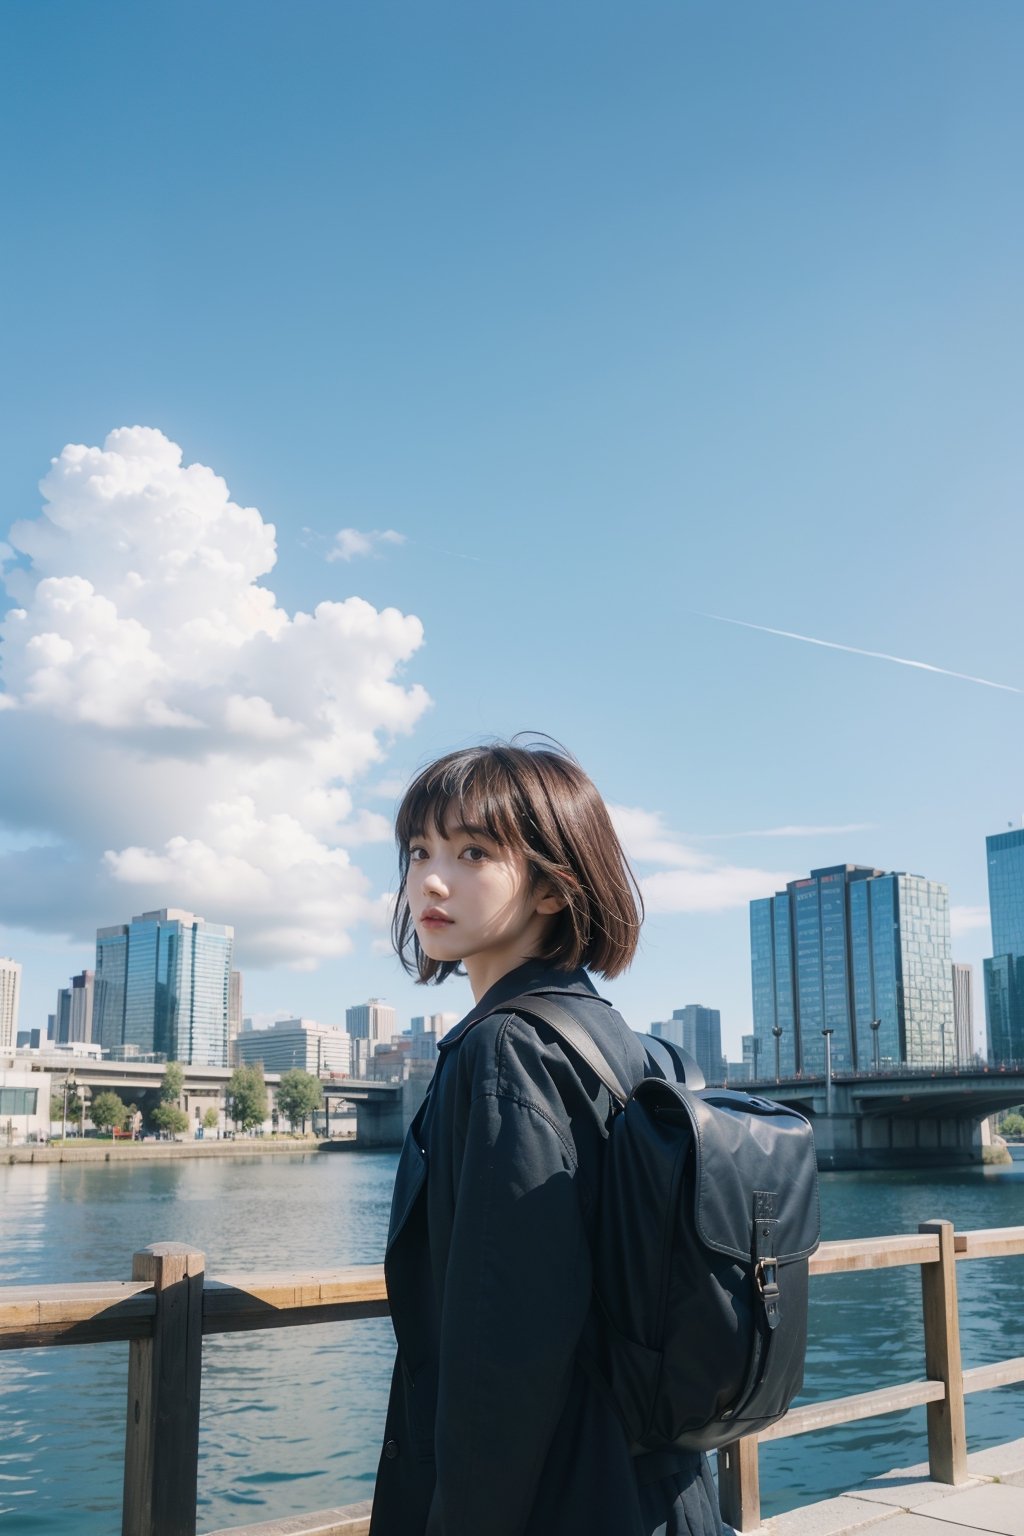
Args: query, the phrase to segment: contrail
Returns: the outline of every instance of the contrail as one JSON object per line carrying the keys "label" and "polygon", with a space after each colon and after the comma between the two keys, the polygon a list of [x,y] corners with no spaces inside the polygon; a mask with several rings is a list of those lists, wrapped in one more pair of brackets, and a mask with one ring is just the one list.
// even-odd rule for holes
{"label": "contrail", "polygon": [[1009,691],[1018,694],[1024,693],[1024,689],[975,676],[954,671],[923,662],[855,647],[752,623],[720,615],[700,613],[697,616],[785,638],[875,659],[879,659],[1004,691]]}

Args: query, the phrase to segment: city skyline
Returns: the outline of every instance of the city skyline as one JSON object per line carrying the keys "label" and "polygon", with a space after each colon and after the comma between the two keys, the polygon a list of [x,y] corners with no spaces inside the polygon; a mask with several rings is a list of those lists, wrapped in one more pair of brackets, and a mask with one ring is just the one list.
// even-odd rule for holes
{"label": "city skyline", "polygon": [[42,1022],[68,978],[91,968],[95,925],[169,904],[235,927],[249,1014],[337,1018],[343,999],[384,996],[406,1017],[470,1006],[464,981],[425,993],[403,974],[386,941],[395,801],[418,767],[456,746],[544,730],[575,752],[610,805],[641,880],[648,916],[635,966],[599,989],[639,1028],[695,997],[719,1009],[728,1056],[750,1030],[747,906],[810,869],[846,863],[922,872],[950,887],[953,959],[981,971],[988,953],[985,837],[1018,817],[1021,732],[1019,360],[1024,343],[1019,287],[1024,211],[1004,190],[1019,180],[1024,12],[1015,7],[825,7],[789,0],[736,21],[725,7],[639,3],[627,15],[570,1],[556,10],[385,12],[300,6],[283,32],[277,7],[252,0],[241,35],[228,14],[184,0],[169,19],[115,3],[102,9],[17,7],[0,61],[0,120],[18,150],[9,191],[16,218],[0,256],[11,309],[0,389],[0,951],[23,962],[22,1023]]}
{"label": "city skyline", "polygon": [[[71,1016],[72,998],[77,998],[77,1007],[81,1015],[75,1035],[68,1034],[68,1038],[99,1038],[102,1027],[101,1018],[97,1022],[97,1033],[85,1036],[83,1019],[92,1015],[92,991],[95,973],[84,968],[80,975],[71,978],[71,987],[58,990],[57,1014],[53,1015],[54,1021],[54,1038],[62,1039],[61,1030],[68,1031],[68,1021]],[[973,990],[966,994],[967,999],[962,1006],[968,1030],[973,1017],[972,1048],[982,1052],[989,1048],[989,1029],[988,1022],[990,989],[997,984],[990,979],[990,967],[993,963],[986,959],[984,963],[984,1005],[979,1012],[972,1009]],[[324,1023],[321,1028],[335,1028],[348,1029],[348,1019],[367,1014],[367,1020],[359,1026],[359,1032],[366,1027],[369,1036],[375,1040],[379,1037],[371,1031],[373,1026],[368,1025],[368,1019],[378,1013],[391,1019],[388,1028],[396,1030],[396,1010],[385,997],[373,997],[362,1005],[341,1005],[345,1018],[337,1023]],[[227,1042],[229,1046],[241,1026],[241,987],[244,983],[240,972],[230,968],[229,997],[227,1020]],[[720,1042],[720,1056],[724,1062],[727,1056],[738,1060],[746,1050],[742,1043],[751,1032],[746,1026],[746,1019],[742,1029],[734,1025],[717,1035]],[[666,1026],[671,1026],[673,1020],[681,1020],[695,1005],[686,1005],[685,1008],[672,1009],[670,1016],[668,1011],[658,1020],[645,1021],[629,1018],[629,1025],[641,1034],[658,1034]],[[282,1008],[272,1011],[246,1015],[250,1028],[261,1029],[273,1028],[280,1023],[296,1017],[292,1010]],[[1024,934],[1024,920],[1021,915],[1024,910],[1024,874],[1015,867],[1015,878],[1021,887],[1019,891],[1013,885],[1014,896],[1013,922],[1016,926],[1015,933]],[[973,966],[968,962],[949,961],[952,966],[949,1003],[950,1007],[950,1032],[953,1028],[953,994],[956,984],[956,972],[966,972],[973,979]],[[116,946],[127,933],[127,925],[116,925],[108,929],[97,929],[97,946],[102,935]],[[1024,829],[1019,829],[1019,833],[994,834],[999,843],[1008,840],[1012,848],[1024,848]],[[757,1038],[757,1048],[758,1054],[766,1048],[757,1033],[754,998],[751,997],[751,1015],[752,1037]],[[906,876],[906,872],[897,871],[893,872],[872,871],[873,876],[886,876],[886,879],[921,880],[916,876]],[[783,1049],[788,1071],[795,1071],[795,1064],[792,1055],[792,1033],[791,1040]],[[460,1016],[455,1012],[447,1011],[442,1014],[429,1015],[437,1020],[445,1018],[450,1024]],[[410,1025],[415,1035],[417,1025],[421,1022],[422,1015],[410,1014]],[[759,903],[772,902],[768,897],[755,898],[749,903],[752,912]],[[39,1029],[45,1038],[46,1032],[46,1020],[40,1020],[32,1028]],[[723,1012],[718,1009],[703,1009],[703,1013],[712,1011],[719,1019]],[[991,835],[986,840],[986,848],[989,853],[994,839]],[[751,964],[752,952],[749,943],[745,961]],[[949,1040],[960,1041],[960,1034],[954,1031]],[[84,988],[83,995],[78,995],[71,989]],[[840,1069],[841,1055],[835,1059],[835,1066]],[[61,1016],[61,1002],[68,1017]],[[890,1052],[894,1051],[894,1044],[889,1040]],[[20,1032],[25,1032],[26,1025],[24,1020]],[[868,865],[860,869],[861,874],[867,871]],[[146,917],[154,917],[159,914],[142,914]],[[176,911],[174,915],[192,915]],[[677,1043],[683,1044],[682,1033]],[[18,975],[18,989],[20,989],[20,975]],[[956,1044],[956,1049],[961,1049],[961,1044]],[[677,1036],[669,1031],[672,1039]],[[926,882],[927,886],[937,882]],[[949,901],[945,905],[949,912]],[[132,919],[133,923],[142,919]],[[1010,920],[1004,918],[1004,924]]]}
{"label": "city skyline", "polygon": [[[960,1060],[975,1050],[985,1051],[992,1048],[988,1023],[991,960],[985,960],[985,1014],[973,1023],[973,966],[964,962],[956,962],[944,951],[941,958],[943,973],[948,979],[943,993],[949,1016],[940,1027],[949,1038],[944,1042],[952,1059]],[[689,1003],[654,1021],[629,1020],[638,1033],[666,1034],[697,1056],[707,1077],[714,1075],[710,1069],[713,1054],[708,1033],[708,1020],[713,1019],[718,1058],[723,1064],[730,1053],[728,1040],[723,1044],[721,1029],[721,1010]],[[442,1020],[446,1028],[460,1016],[457,1012],[411,1015],[405,1031],[398,1030],[396,1011],[387,998],[371,997],[366,1004],[344,1005],[344,1023],[308,1021],[317,1028],[344,1030],[354,1039],[387,1039],[392,1034],[422,1033],[426,1024],[430,1022],[437,1038]],[[788,901],[799,887],[809,888],[821,876],[834,877],[839,870],[853,871],[852,878],[892,883],[894,892],[898,893],[897,910],[904,906],[908,887],[912,896],[921,899],[921,892],[939,891],[947,931],[949,909],[948,890],[939,882],[928,881],[901,871],[889,872],[867,866],[845,865],[811,872],[811,877],[789,882],[787,890],[772,897],[754,898],[750,904],[752,933],[756,911],[776,908],[779,901]],[[990,890],[993,888],[991,855],[994,844],[1012,849],[1012,878],[1004,873],[1003,883],[1008,893],[1004,899],[1001,938],[1011,922],[1014,943],[1019,936],[1024,945],[1024,864],[1020,850],[1024,848],[1024,829],[1018,833],[998,834],[985,840],[989,857]],[[738,1058],[747,1059],[749,1039],[756,1041],[754,1048],[759,1055],[773,1046],[768,1037],[770,1026],[763,1015],[760,1031],[757,1022],[757,971],[755,965],[751,978],[751,1012],[754,1024],[753,1034],[741,1029],[738,1039],[732,1040],[733,1066],[739,1065]],[[238,970],[231,969],[228,1009],[228,1049],[241,1026],[242,975]],[[872,1051],[881,1047],[881,1035],[885,1034],[885,1060],[908,1059],[906,1037],[900,1046],[895,1015],[876,1039],[872,1038]],[[246,1028],[258,1031],[277,1027],[281,1024],[302,1022],[286,1009],[269,1014],[246,1015]],[[64,1010],[70,1019],[72,991],[63,988],[58,995],[58,1012],[53,1017],[55,1039],[83,1037],[81,1022],[75,1035],[68,1034],[67,1021],[61,1013],[62,1000],[68,999]],[[780,1044],[780,1067],[787,1072],[798,1071],[796,1049],[798,1033],[791,1023],[785,1047]],[[97,931],[97,956],[99,961],[101,937],[116,946],[127,933],[127,925]],[[848,1065],[849,1048],[840,1040],[833,1048],[835,1069]],[[72,988],[87,987],[91,1013],[92,972],[86,971],[72,979]],[[866,1005],[866,1018],[884,1010],[874,999],[872,982],[872,998]],[[921,1044],[911,1042],[909,1059],[926,1059]],[[750,942],[747,953],[748,964],[754,962],[755,946]],[[870,894],[866,886],[854,895],[869,900]],[[860,1045],[861,1057],[866,1053],[866,1035]],[[778,1003],[774,1003],[773,1018],[778,1021]],[[777,940],[772,936],[769,942],[774,951]],[[697,1051],[698,1030],[703,1049]],[[143,917],[158,917],[161,913],[149,913]],[[968,1038],[971,1043],[971,1052],[965,1051]],[[1007,914],[1012,903],[1012,920]],[[844,972],[843,989],[848,985]],[[945,1059],[945,1050],[936,1058]]]}

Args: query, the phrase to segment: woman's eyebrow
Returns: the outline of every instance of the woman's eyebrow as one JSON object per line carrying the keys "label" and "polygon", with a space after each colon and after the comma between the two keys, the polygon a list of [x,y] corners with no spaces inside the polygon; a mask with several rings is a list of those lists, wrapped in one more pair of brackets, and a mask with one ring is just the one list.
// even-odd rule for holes
{"label": "woman's eyebrow", "polygon": [[494,843],[494,837],[485,827],[459,822],[446,829],[445,836],[447,840],[455,836],[462,835],[478,838]]}

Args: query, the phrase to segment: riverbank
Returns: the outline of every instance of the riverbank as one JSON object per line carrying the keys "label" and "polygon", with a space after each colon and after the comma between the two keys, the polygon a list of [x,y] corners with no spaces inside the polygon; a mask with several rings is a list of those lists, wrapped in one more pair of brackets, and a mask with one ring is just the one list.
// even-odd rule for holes
{"label": "riverbank", "polygon": [[343,1151],[355,1149],[356,1138],[353,1134],[324,1142],[313,1138],[245,1138],[237,1140],[177,1142],[86,1141],[80,1144],[14,1146],[0,1149],[0,1164],[63,1164],[160,1162],[190,1159],[230,1158]]}

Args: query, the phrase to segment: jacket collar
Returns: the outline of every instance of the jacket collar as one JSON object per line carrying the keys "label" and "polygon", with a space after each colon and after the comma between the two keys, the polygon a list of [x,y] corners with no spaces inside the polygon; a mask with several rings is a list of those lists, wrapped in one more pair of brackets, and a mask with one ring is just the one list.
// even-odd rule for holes
{"label": "jacket collar", "polygon": [[571,970],[559,969],[544,959],[531,959],[499,979],[464,1018],[438,1042],[438,1050],[442,1051],[459,1040],[475,1024],[490,1014],[500,1011],[503,1003],[523,994],[556,992],[576,994],[593,997],[599,996],[589,974],[582,968]]}

